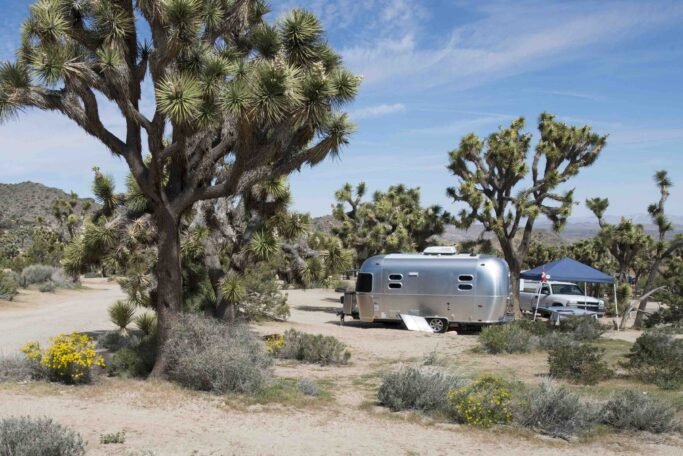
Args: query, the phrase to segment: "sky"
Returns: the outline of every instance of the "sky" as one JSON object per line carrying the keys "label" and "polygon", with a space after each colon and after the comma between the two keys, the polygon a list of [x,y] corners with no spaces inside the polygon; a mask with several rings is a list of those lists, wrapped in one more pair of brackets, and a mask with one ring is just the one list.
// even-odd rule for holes
{"label": "sky", "polygon": [[[471,132],[483,137],[523,115],[529,133],[535,134],[539,113],[548,111],[569,124],[592,126],[597,133],[608,135],[607,145],[596,163],[571,181],[566,188],[576,188],[575,220],[590,216],[583,202],[588,197],[609,197],[611,216],[645,214],[647,205],[659,198],[651,176],[659,169],[667,169],[674,183],[668,208],[671,215],[683,215],[683,1],[564,1],[352,0],[273,0],[269,20],[275,20],[292,7],[302,7],[314,11],[324,24],[330,44],[342,54],[346,66],[365,79],[355,102],[345,108],[358,128],[340,157],[290,176],[295,209],[317,216],[330,214],[335,191],[345,183],[366,182],[371,192],[399,183],[421,188],[423,205],[437,204],[454,213],[459,208],[444,194],[447,187],[457,185],[457,179],[447,171],[448,152],[458,147],[461,137]],[[31,111],[0,127],[0,182],[12,183],[30,180],[89,196],[93,165],[113,174],[123,191],[126,164],[58,114]],[[0,0],[0,60],[11,59],[17,46],[20,26],[32,1]],[[122,124],[113,111],[102,114],[114,130]]]}

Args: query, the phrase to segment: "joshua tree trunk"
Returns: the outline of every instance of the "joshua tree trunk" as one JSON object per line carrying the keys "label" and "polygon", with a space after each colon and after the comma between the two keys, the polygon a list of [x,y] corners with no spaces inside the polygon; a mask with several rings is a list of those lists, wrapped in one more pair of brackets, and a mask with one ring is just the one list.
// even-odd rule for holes
{"label": "joshua tree trunk", "polygon": [[520,297],[520,277],[521,271],[518,265],[515,264],[515,262],[510,262],[509,266],[510,268],[510,275],[512,298],[512,309],[514,312],[515,319],[522,319]]}
{"label": "joshua tree trunk", "polygon": [[155,215],[159,239],[158,241],[157,286],[154,303],[157,313],[158,322],[157,331],[159,352],[157,354],[154,366],[151,375],[155,377],[160,377],[166,368],[167,360],[163,348],[168,338],[170,329],[182,309],[182,279],[180,255],[179,222],[174,216],[162,208]]}
{"label": "joshua tree trunk", "polygon": [[643,289],[645,294],[641,297],[636,317],[633,324],[634,329],[639,329],[641,328],[649,296],[651,295],[660,266],[663,260],[667,258],[677,250],[683,248],[683,240],[679,239],[671,243],[666,250],[659,255],[657,257],[652,264],[648,273],[646,284]]}

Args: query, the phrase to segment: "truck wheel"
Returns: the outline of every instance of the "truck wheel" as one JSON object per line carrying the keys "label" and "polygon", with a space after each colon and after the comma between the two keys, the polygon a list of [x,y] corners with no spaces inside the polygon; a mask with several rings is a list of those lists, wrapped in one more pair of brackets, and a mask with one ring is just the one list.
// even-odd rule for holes
{"label": "truck wheel", "polygon": [[428,323],[435,333],[444,333],[447,331],[448,327],[448,322],[446,319],[438,318],[432,318],[428,320]]}

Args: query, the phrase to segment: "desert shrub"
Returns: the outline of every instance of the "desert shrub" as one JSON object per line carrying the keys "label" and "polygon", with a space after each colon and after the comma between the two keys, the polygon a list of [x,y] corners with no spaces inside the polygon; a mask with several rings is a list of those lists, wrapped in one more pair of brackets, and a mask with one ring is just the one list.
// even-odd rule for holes
{"label": "desert shrub", "polygon": [[0,271],[0,299],[7,300],[12,300],[17,293],[20,284],[16,273]]}
{"label": "desert shrub", "polygon": [[644,328],[654,328],[663,325],[667,325],[679,330],[683,328],[683,298],[681,298],[680,302],[658,309],[657,311],[647,316],[644,322]]}
{"label": "desert shrub", "polygon": [[100,444],[121,444],[125,443],[125,431],[121,431],[113,433],[104,433],[100,435]]}
{"label": "desert shrub", "polygon": [[604,404],[602,411],[602,418],[604,423],[621,430],[639,430],[657,433],[670,432],[678,427],[675,409],[668,404],[657,399],[649,397],[642,393],[630,390],[626,390],[611,397],[609,401]]}
{"label": "desert shrub", "polygon": [[19,288],[19,284],[12,279],[7,273],[0,271],[0,299],[4,299],[6,301],[10,301],[17,295],[17,291]]}
{"label": "desert shrub", "polygon": [[21,347],[28,360],[39,363],[45,368],[49,380],[71,384],[88,383],[91,379],[91,367],[96,366],[104,367],[104,359],[96,353],[94,341],[86,335],[74,333],[68,335],[59,335],[51,339],[52,345],[42,352],[37,342],[30,342]]}
{"label": "desert shrub", "polygon": [[79,434],[54,422],[48,418],[10,417],[0,420],[0,456],[78,456],[86,454],[83,440]]}
{"label": "desert shrub", "polygon": [[134,322],[137,328],[145,335],[150,335],[156,332],[157,322],[156,314],[149,312],[144,312],[135,317]]}
{"label": "desert shrub", "polygon": [[653,383],[662,388],[673,389],[680,387],[683,383],[683,339],[679,339],[670,334],[655,330],[650,330],[640,335],[631,348],[623,367],[627,368],[633,375],[648,383]]}
{"label": "desert shrub", "polygon": [[433,350],[423,355],[422,364],[424,366],[443,366],[446,362],[445,358],[435,347]]}
{"label": "desert shrub", "polygon": [[519,327],[525,330],[534,335],[541,337],[553,331],[546,321],[540,319],[534,320],[526,318],[524,319],[516,320],[510,323],[511,324]]}
{"label": "desert shrub", "polygon": [[39,284],[44,283],[50,280],[52,276],[58,269],[52,266],[37,264],[34,265],[31,265],[23,269],[21,274],[22,286],[27,287],[33,284]]}
{"label": "desert shrub", "polygon": [[40,292],[47,293],[51,293],[55,292],[56,288],[55,284],[51,281],[47,281],[38,285],[38,289]]}
{"label": "desert shrub", "polygon": [[154,365],[156,352],[157,340],[154,334],[140,338],[133,336],[127,338],[126,345],[116,351],[107,366],[109,375],[128,377],[146,377],[151,371]]}
{"label": "desert shrub", "polygon": [[564,386],[557,384],[549,380],[545,380],[536,388],[530,389],[516,405],[514,411],[515,420],[524,426],[545,434],[566,439],[590,430],[597,423],[599,415],[598,411],[592,403],[583,401],[574,393]]}
{"label": "desert shrub", "polygon": [[0,357],[0,383],[5,382],[19,382],[39,379],[43,378],[45,373],[40,364],[25,357],[14,355]]}
{"label": "desert shrub", "polygon": [[579,317],[575,317],[563,319],[559,327],[560,331],[570,334],[575,339],[581,341],[589,341],[596,340],[605,332],[605,328],[601,325],[599,321],[589,316],[581,316]]}
{"label": "desert shrub", "polygon": [[96,344],[97,348],[105,349],[111,352],[115,352],[131,345],[132,339],[130,336],[124,335],[117,331],[108,331],[98,337]]}
{"label": "desert shrub", "polygon": [[495,424],[506,424],[512,420],[511,393],[502,380],[489,376],[484,376],[467,386],[450,390],[448,394],[449,410],[456,421],[465,424],[485,427],[489,427]]}
{"label": "desert shrub", "polygon": [[332,336],[316,335],[305,333],[291,329],[286,331],[284,335],[285,341],[279,351],[278,356],[285,359],[291,359],[324,365],[335,364],[347,364],[351,356],[345,345],[336,338]]}
{"label": "desert shrub", "polygon": [[66,275],[66,273],[61,269],[57,269],[59,270],[54,271],[49,280],[58,288],[62,288],[69,289],[76,287],[77,283],[70,277]]}
{"label": "desert shrub", "polygon": [[538,337],[534,335],[519,325],[514,323],[509,324],[493,325],[483,328],[479,336],[479,341],[481,345],[486,352],[494,354],[505,353],[526,353],[535,349],[538,343]]}
{"label": "desert shrub", "polygon": [[240,304],[240,310],[244,318],[250,321],[255,321],[273,319],[283,320],[288,318],[290,314],[289,307],[287,303],[287,294],[282,292],[278,283],[275,279],[275,273],[272,271],[263,271],[261,267],[256,269],[249,271],[244,275],[244,281],[245,295]]}
{"label": "desert shrub", "polygon": [[572,343],[572,344],[556,346],[549,351],[549,364],[551,376],[560,378],[564,378],[577,383],[588,384],[594,384],[601,380],[608,378],[613,374],[603,359],[604,355],[605,349],[584,343]]}
{"label": "desert shrub", "polygon": [[307,396],[318,396],[320,390],[318,384],[314,381],[310,379],[305,378],[297,381],[297,387],[299,391],[303,394]]}
{"label": "desert shrub", "polygon": [[569,345],[575,343],[573,338],[568,334],[557,331],[552,331],[540,338],[540,347],[544,350],[548,351],[554,348],[562,346]]}
{"label": "desert shrub", "polygon": [[119,328],[122,333],[125,333],[127,326],[131,324],[135,315],[135,307],[133,304],[119,300],[113,303],[108,309],[110,320],[113,324]]}
{"label": "desert shrub", "polygon": [[268,335],[263,337],[266,347],[267,351],[274,356],[278,356],[279,353],[285,342],[285,336],[278,334]]}
{"label": "desert shrub", "polygon": [[181,316],[173,326],[164,348],[167,358],[166,374],[170,380],[192,389],[210,391],[221,393],[232,392],[254,393],[261,389],[270,379],[272,359],[267,353],[263,342],[249,331],[248,327],[241,325],[228,325],[215,319],[186,314]]}
{"label": "desert shrub", "polygon": [[409,409],[425,411],[446,410],[449,391],[464,385],[464,381],[460,378],[432,368],[418,368],[404,366],[384,376],[382,383],[378,391],[379,402],[395,411]]}

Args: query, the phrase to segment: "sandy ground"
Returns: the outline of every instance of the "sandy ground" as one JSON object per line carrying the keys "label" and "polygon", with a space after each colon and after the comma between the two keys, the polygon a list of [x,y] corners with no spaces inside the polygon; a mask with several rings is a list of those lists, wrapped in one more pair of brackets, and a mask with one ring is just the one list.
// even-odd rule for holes
{"label": "sandy ground", "polygon": [[106,310],[115,300],[126,298],[117,283],[102,279],[83,279],[83,288],[70,290],[58,290],[54,293],[42,293],[36,290],[20,290],[20,294],[10,302],[0,300],[0,355],[16,352],[27,340],[36,340],[42,343],[48,342],[49,338],[60,333],[81,332],[95,332],[113,329]]}
{"label": "sandy ground", "polygon": [[[395,368],[402,362],[415,362],[435,349],[465,372],[485,371],[510,372],[522,380],[533,381],[548,371],[544,356],[495,357],[472,354],[471,348],[476,344],[476,335],[450,333],[443,335],[410,332],[394,327],[352,322],[340,326],[334,311],[339,307],[338,294],[328,290],[288,291],[292,313],[289,322],[259,324],[254,329],[262,334],[281,333],[290,328],[336,336],[348,345],[352,353],[352,364],[341,367],[323,367],[286,362],[276,365],[277,376],[297,378],[310,377],[330,386],[334,399],[309,405],[249,404],[238,398],[226,398],[183,390],[168,383],[101,378],[93,385],[74,387],[51,384],[0,385],[0,415],[47,415],[80,431],[88,443],[89,455],[134,455],[138,454],[175,455],[277,455],[287,454],[330,455],[362,454],[433,455],[523,454],[528,455],[580,454],[586,455],[634,454],[679,455],[683,440],[679,437],[658,437],[647,435],[604,435],[585,442],[567,442],[509,430],[484,431],[438,422],[409,413],[392,413],[374,403],[376,387],[382,372]],[[0,302],[0,351],[13,351],[27,339],[44,339],[56,332],[74,330],[101,331],[111,328],[105,308],[122,293],[116,286],[105,282],[87,283],[90,290],[63,292],[53,295],[26,295],[9,307]],[[100,433],[126,431],[126,443],[122,445],[100,445]]]}

